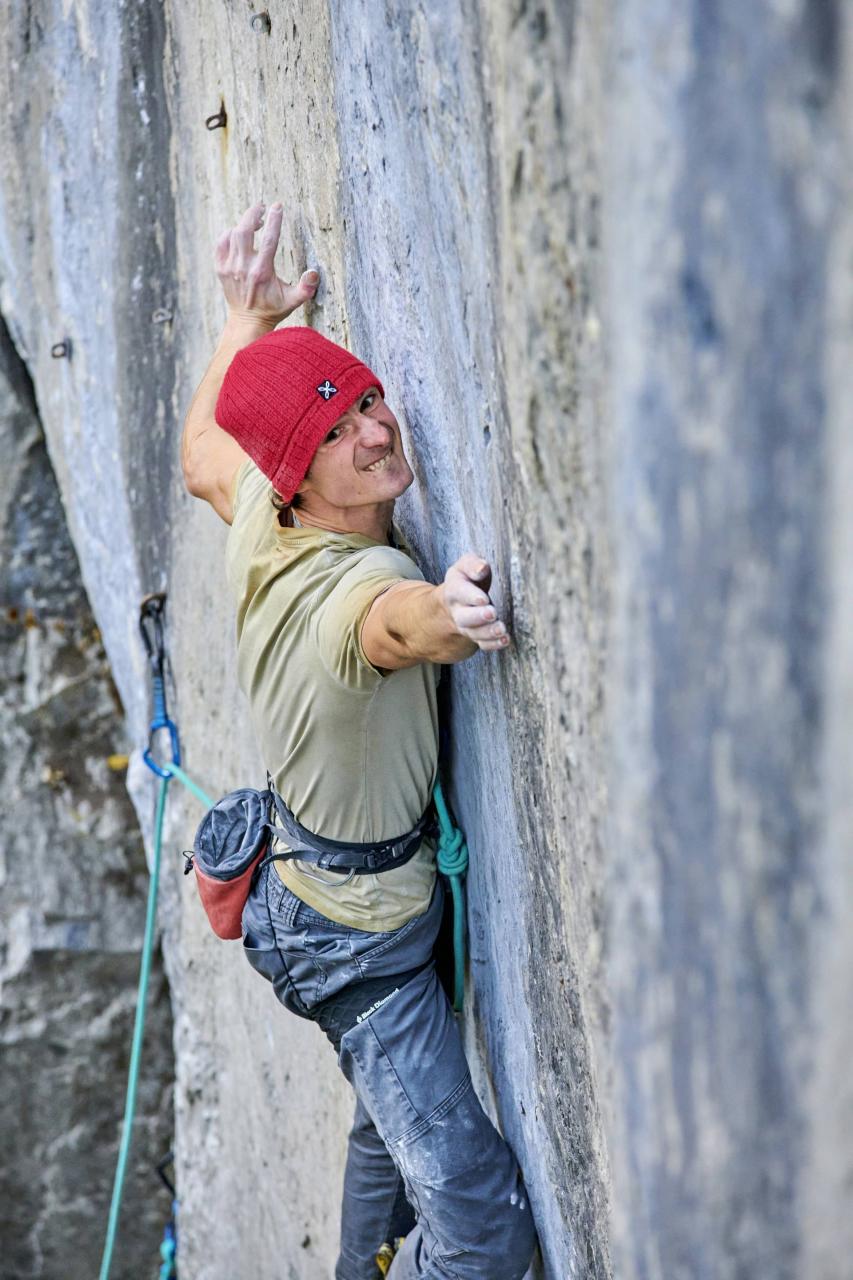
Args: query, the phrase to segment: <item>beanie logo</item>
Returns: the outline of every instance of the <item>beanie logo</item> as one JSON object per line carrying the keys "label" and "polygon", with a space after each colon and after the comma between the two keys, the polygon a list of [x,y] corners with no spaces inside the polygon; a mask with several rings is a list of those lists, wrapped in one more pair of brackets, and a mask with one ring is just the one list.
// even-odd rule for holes
{"label": "beanie logo", "polygon": [[316,388],[319,394],[323,397],[325,401],[329,401],[333,395],[338,394],[338,390],[327,378],[323,384],[321,384]]}

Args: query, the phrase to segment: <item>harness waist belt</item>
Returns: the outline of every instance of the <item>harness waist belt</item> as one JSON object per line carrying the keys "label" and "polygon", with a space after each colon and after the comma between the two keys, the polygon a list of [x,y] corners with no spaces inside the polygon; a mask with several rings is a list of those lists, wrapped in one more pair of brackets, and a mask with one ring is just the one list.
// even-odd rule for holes
{"label": "harness waist belt", "polygon": [[353,843],[337,841],[317,835],[301,825],[285,803],[268,775],[268,783],[278,823],[268,822],[268,829],[290,847],[287,853],[268,854],[265,861],[298,859],[312,864],[322,870],[354,875],[374,874],[403,865],[415,855],[425,836],[437,836],[438,828],[431,802],[413,828],[402,835],[388,840],[364,843]]}

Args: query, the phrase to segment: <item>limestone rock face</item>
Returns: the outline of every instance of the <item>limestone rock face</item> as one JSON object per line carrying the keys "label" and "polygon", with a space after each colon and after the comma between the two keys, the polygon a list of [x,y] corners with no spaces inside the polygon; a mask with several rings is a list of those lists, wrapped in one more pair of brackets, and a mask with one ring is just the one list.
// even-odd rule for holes
{"label": "limestone rock face", "polygon": [[610,976],[616,1096],[613,1114],[614,1210],[620,1275],[657,1277],[688,1275],[809,1277],[853,1274],[840,1175],[851,1170],[849,1084],[828,1089],[850,1040],[850,977],[837,968],[849,946],[849,892],[838,872],[851,812],[851,753],[838,751],[840,718],[850,715],[850,456],[850,8],[841,4],[768,6],[760,19],[735,4],[631,4],[614,5],[617,47],[609,137],[608,279],[612,320],[613,644],[611,650],[612,787]]}
{"label": "limestone rock face", "polygon": [[[142,840],[121,772],[109,769],[108,756],[127,749],[124,718],[83,586],[25,371],[4,328],[0,332],[0,563],[0,792],[3,798],[0,834],[0,1123],[4,1152],[0,1181],[2,1274],[17,1279],[83,1280],[98,1272],[118,1144],[137,983],[147,878]],[[126,1192],[132,1205],[116,1253],[116,1267],[128,1275],[152,1270],[170,1205],[154,1169],[171,1145],[171,1015],[162,965],[154,969],[147,1028],[146,1063]]]}
{"label": "limestone rock face", "polygon": [[[493,597],[513,630],[512,651],[459,664],[450,678],[448,788],[470,842],[470,970],[464,1032],[477,1086],[521,1160],[535,1211],[547,1278],[600,1277],[640,1278],[851,1275],[852,1249],[832,1251],[853,1161],[846,1131],[850,1040],[850,895],[843,853],[853,820],[845,726],[851,717],[850,528],[850,136],[851,15],[840,3],[676,3],[308,0],[259,8],[249,2],[15,1],[1,52],[9,133],[0,161],[0,306],[31,376],[81,568],[135,745],[147,739],[149,691],[135,624],[142,594],[167,587],[178,721],[189,771],[214,795],[264,777],[234,669],[233,610],[223,575],[224,525],[183,490],[179,466],[180,424],[225,319],[212,245],[255,199],[286,203],[279,273],[293,281],[310,264],[322,271],[318,297],[296,318],[359,352],[378,372],[402,425],[417,477],[397,514],[426,574],[434,580],[466,549],[494,564]],[[353,1101],[317,1028],[286,1016],[238,953],[212,937],[178,859],[200,816],[198,802],[172,788],[162,920],[175,1028],[175,1110],[182,1267],[192,1278],[329,1274],[335,1254],[344,1139]],[[153,780],[130,770],[141,825],[150,827]],[[71,359],[50,358],[58,340],[71,339]]]}

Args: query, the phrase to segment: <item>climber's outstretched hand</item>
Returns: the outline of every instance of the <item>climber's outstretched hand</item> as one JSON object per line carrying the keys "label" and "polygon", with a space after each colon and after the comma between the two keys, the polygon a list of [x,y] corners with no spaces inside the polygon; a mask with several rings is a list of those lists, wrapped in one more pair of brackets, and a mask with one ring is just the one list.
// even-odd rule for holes
{"label": "climber's outstretched hand", "polygon": [[[283,209],[280,201],[270,206],[264,227],[264,203],[256,203],[246,210],[235,227],[224,232],[217,242],[214,253],[215,268],[224,292],[229,311],[233,315],[267,322],[273,326],[315,295],[320,275],[315,271],[305,271],[296,285],[288,284],[276,275],[274,261],[282,225]],[[263,227],[259,248],[255,248],[255,235]]]}
{"label": "climber's outstretched hand", "polygon": [[497,613],[488,596],[492,575],[490,566],[479,556],[468,552],[447,570],[444,581],[444,601],[459,634],[472,641],[482,650],[504,649],[510,642],[505,623],[497,619]]}

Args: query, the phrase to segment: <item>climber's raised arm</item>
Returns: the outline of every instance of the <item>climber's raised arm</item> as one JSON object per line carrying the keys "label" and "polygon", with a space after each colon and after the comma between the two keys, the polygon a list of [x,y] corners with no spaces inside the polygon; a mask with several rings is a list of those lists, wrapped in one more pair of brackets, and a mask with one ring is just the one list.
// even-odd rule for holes
{"label": "climber's raised arm", "polygon": [[487,594],[491,579],[491,568],[478,556],[468,553],[448,569],[443,583],[438,585],[408,581],[395,584],[375,598],[362,627],[361,640],[365,656],[375,667],[387,670],[401,669],[425,661],[441,664],[458,662],[481,650],[502,649],[508,645],[509,638],[505,624],[499,620]]}
{"label": "climber's raised arm", "polygon": [[227,523],[231,523],[231,491],[236,471],[248,456],[231,436],[216,424],[214,414],[217,397],[225,374],[235,353],[269,331],[270,327],[252,319],[229,314],[210,364],[193,398],[185,420],[181,450],[182,468],[186,487],[193,496],[207,500]]}
{"label": "climber's raised arm", "polygon": [[209,502],[226,522],[231,524],[231,491],[235,474],[247,455],[232,437],[215,423],[215,407],[224,376],[235,354],[269,331],[316,293],[318,273],[305,271],[296,286],[285,283],[275,273],[274,259],[279,240],[283,211],[280,202],[271,205],[259,248],[255,250],[254,239],[264,220],[264,204],[258,203],[246,210],[235,228],[225,231],[215,246],[214,263],[228,306],[227,320],[211,362],[193,398],[185,420],[181,448],[182,469],[188,492]]}

